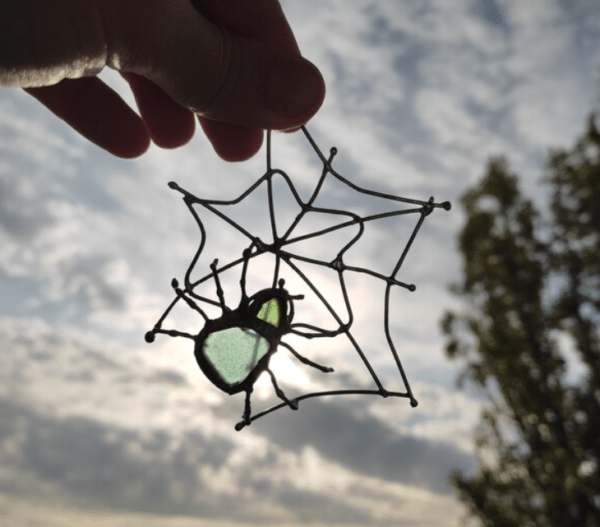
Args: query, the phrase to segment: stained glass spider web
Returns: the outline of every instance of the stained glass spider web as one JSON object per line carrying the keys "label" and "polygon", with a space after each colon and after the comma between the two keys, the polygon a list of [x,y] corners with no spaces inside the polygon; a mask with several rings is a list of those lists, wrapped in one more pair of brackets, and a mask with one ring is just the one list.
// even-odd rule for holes
{"label": "stained glass spider web", "polygon": [[[247,392],[244,419],[236,425],[237,431],[255,420],[285,406],[297,409],[300,401],[310,398],[347,395],[376,395],[384,397],[408,398],[414,408],[417,403],[390,332],[390,295],[394,286],[415,292],[416,286],[401,281],[396,278],[426,217],[439,207],[447,211],[451,208],[450,202],[436,203],[433,197],[426,201],[402,197],[363,188],[349,181],[333,169],[332,163],[338,149],[330,148],[329,158],[325,157],[306,128],[302,126],[302,132],[322,164],[321,174],[308,200],[303,201],[287,172],[272,166],[271,153],[271,134],[267,131],[266,150],[267,169],[264,175],[234,200],[220,200],[199,198],[172,181],[169,186],[183,195],[183,199],[199,227],[201,238],[198,248],[184,276],[184,287],[180,289],[177,280],[172,281],[177,295],[145,338],[150,343],[158,333],[193,339],[196,343],[196,356],[200,366],[206,374],[205,360],[198,359],[198,346],[204,346],[208,340],[205,329],[195,335],[172,329],[163,329],[162,324],[176,304],[182,300],[205,319],[205,328],[213,322],[199,305],[220,307],[223,311],[218,327],[238,325],[248,333],[250,328],[261,332],[267,319],[260,314],[275,300],[284,302],[303,297],[290,295],[283,288],[284,280],[280,278],[283,265],[301,281],[313,294],[338,326],[334,330],[303,322],[282,323],[281,327],[267,329],[261,345],[266,356],[262,364],[257,361],[252,364],[253,372],[240,385],[239,389],[211,377],[212,382],[228,393]],[[288,343],[279,340],[287,334],[294,334],[307,339],[345,337],[374,382],[376,389],[335,389],[310,392],[289,399],[277,385],[274,373],[268,367],[268,360],[280,343],[302,362],[328,373],[332,368],[323,367],[300,355]],[[345,273],[356,273],[368,276],[384,283],[383,311],[385,340],[406,391],[392,391],[386,389],[352,332],[354,313],[345,278]],[[363,237],[367,223],[403,215],[416,215],[418,219],[403,246],[399,243],[399,255],[388,275],[365,266],[348,265],[343,257]],[[225,272],[242,265],[240,284],[243,299],[249,300],[246,294],[246,274],[249,261],[269,253],[275,259],[271,289],[266,291],[268,302],[254,312],[254,321],[248,319],[251,309],[241,301],[240,306],[235,311],[226,305],[219,277]],[[193,205],[199,206],[222,220],[249,241],[241,256],[219,267],[216,259],[210,267],[211,271],[192,281],[191,273],[197,268],[207,240],[207,231],[201,216]],[[383,212],[362,214],[345,210],[317,206],[316,202],[327,178],[332,178],[359,194],[379,198],[400,207]],[[247,222],[238,221],[221,209],[241,203],[264,184],[266,187],[271,240],[267,241],[251,233],[247,228]],[[331,261],[301,254],[293,249],[308,240],[313,240],[352,227],[356,228],[356,233],[341,248]],[[333,271],[337,276],[345,313],[341,316],[300,265],[309,264]],[[284,401],[251,416],[250,397],[254,382],[265,369],[270,374],[276,393]],[[288,187],[299,210],[288,226],[282,229],[275,212],[275,196],[273,180],[278,176]],[[298,228],[309,213],[326,214],[342,219],[339,223],[298,235]],[[199,294],[195,291],[199,286],[213,280],[218,300]],[[294,308],[290,303],[293,317]]]}

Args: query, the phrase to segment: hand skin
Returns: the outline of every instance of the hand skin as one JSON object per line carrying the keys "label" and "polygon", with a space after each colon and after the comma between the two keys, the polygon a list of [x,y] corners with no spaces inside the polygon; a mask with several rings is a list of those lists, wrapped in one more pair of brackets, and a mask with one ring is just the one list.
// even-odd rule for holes
{"label": "hand skin", "polygon": [[[175,148],[188,142],[194,134],[194,113],[217,153],[226,161],[247,160],[261,148],[264,129],[294,130],[306,123],[321,106],[325,93],[324,82],[316,67],[301,57],[293,34],[277,0],[0,0],[0,86],[22,87],[90,141],[119,157],[132,158],[145,152],[151,141],[162,148]],[[139,116],[109,87],[96,76],[106,66],[117,69],[131,86],[139,109]]]}

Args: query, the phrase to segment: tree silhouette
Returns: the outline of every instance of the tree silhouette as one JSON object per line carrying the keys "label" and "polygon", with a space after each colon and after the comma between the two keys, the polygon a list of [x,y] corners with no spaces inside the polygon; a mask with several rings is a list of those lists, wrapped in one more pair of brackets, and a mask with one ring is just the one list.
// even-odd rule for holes
{"label": "tree silhouette", "polygon": [[600,136],[591,115],[586,132],[571,150],[551,151],[540,197],[547,197],[545,206],[536,205],[519,190],[518,181],[504,158],[491,159],[485,178],[461,199],[467,219],[459,241],[464,264],[462,281],[451,288],[465,306],[458,312],[447,312],[441,324],[447,339],[446,355],[465,364],[460,382],[469,381],[481,391],[487,402],[474,438],[479,464],[476,474],[453,473],[451,479],[471,517],[484,525],[497,527],[600,526],[600,300]]}

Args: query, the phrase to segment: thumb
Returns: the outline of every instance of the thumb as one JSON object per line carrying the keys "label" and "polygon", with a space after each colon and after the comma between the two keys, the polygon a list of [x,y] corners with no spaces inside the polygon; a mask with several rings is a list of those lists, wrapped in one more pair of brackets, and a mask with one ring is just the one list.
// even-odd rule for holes
{"label": "thumb", "polygon": [[227,31],[215,25],[202,16],[188,0],[163,1],[153,0],[147,2],[142,10],[130,7],[137,2],[106,2],[103,16],[106,32],[108,65],[121,71],[135,73],[152,81],[180,105],[208,119],[233,124],[241,127],[285,130],[299,127],[307,122],[321,106],[325,93],[324,82],[317,68],[296,53]]}

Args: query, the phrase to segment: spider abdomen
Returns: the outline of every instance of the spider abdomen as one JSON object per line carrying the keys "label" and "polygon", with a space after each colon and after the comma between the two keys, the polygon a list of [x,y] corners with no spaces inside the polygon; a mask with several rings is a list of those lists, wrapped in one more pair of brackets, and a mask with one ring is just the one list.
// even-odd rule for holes
{"label": "spider abdomen", "polygon": [[195,353],[198,364],[205,375],[219,388],[229,394],[234,394],[248,389],[262,372],[267,368],[270,357],[276,350],[278,342],[271,342],[264,336],[252,329],[240,327],[231,327],[209,332],[202,332],[198,337]]}

